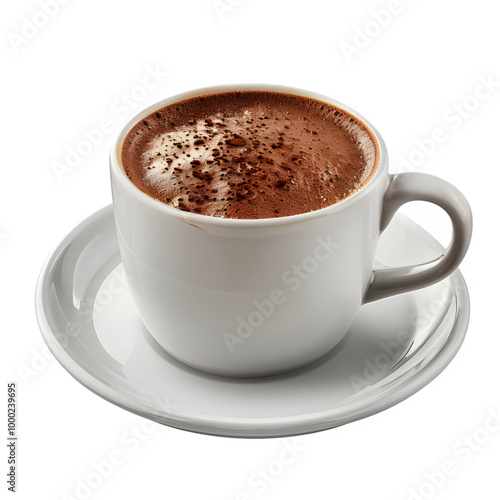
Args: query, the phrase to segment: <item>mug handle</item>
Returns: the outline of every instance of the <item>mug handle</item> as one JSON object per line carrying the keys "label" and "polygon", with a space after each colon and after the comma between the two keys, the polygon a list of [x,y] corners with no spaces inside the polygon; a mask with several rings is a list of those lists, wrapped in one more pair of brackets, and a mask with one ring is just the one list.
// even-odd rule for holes
{"label": "mug handle", "polygon": [[432,263],[388,269],[374,270],[371,281],[366,291],[363,303],[367,303],[398,294],[411,291],[431,285],[445,278],[457,268],[467,251],[470,242],[472,231],[472,213],[469,203],[461,192],[447,181],[431,175],[420,173],[403,173],[390,176],[389,184],[384,196],[381,219],[380,232],[384,231],[392,219],[397,210],[404,204],[411,201],[426,201],[437,205],[446,211],[452,222],[453,230],[451,242],[442,256]]}

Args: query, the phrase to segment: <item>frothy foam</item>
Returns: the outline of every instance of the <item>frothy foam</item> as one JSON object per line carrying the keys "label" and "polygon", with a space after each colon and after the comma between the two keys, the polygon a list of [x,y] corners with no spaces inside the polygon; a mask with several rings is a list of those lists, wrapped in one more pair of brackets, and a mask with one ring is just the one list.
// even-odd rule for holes
{"label": "frothy foam", "polygon": [[353,117],[342,110],[310,98],[272,92],[248,91],[213,94],[186,100],[166,107],[150,115],[131,130],[125,139],[122,151],[122,161],[126,173],[137,186],[152,197],[179,209],[211,216],[234,218],[271,218],[304,213],[331,205],[349,196],[361,188],[375,171],[379,154],[372,133]]}

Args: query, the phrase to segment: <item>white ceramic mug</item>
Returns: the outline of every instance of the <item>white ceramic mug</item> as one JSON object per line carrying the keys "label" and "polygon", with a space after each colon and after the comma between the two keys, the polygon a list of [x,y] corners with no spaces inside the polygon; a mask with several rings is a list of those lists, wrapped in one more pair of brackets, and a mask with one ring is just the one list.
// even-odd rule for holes
{"label": "white ceramic mug", "polygon": [[[211,373],[233,376],[264,376],[300,368],[322,357],[338,344],[352,324],[362,304],[430,285],[446,277],[459,265],[468,247],[472,230],[472,216],[468,202],[458,190],[444,180],[422,173],[389,174],[386,146],[377,130],[356,112],[330,98],[298,89],[272,85],[234,85],[207,88],[181,94],[164,100],[138,114],[122,130],[112,148],[110,161],[114,211],[121,255],[138,310],[149,332],[168,353],[186,364]],[[120,159],[123,140],[136,123],[157,109],[190,97],[216,92],[248,89],[268,90],[312,97],[344,109],[362,121],[375,134],[380,150],[380,163],[371,180],[359,191],[335,205],[309,213],[271,219],[240,220],[219,218],[184,212],[151,198],[134,185],[124,173]],[[452,241],[443,256],[435,264],[373,271],[372,266],[379,237],[401,204],[414,200],[422,200],[437,204],[447,212],[453,223]]]}

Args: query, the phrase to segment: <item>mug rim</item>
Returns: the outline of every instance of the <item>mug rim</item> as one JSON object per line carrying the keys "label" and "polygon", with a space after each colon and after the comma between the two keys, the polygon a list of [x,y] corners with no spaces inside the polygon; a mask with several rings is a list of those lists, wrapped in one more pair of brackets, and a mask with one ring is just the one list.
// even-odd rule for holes
{"label": "mug rim", "polygon": [[[161,100],[144,109],[132,117],[122,128],[113,142],[110,154],[110,167],[120,185],[141,202],[158,211],[193,225],[204,225],[220,227],[236,227],[240,228],[249,227],[276,227],[300,223],[321,218],[340,211],[352,205],[369,194],[387,173],[388,169],[388,157],[386,145],[377,129],[366,119],[356,111],[340,102],[327,96],[299,88],[272,84],[227,84],[200,88],[187,91]],[[124,139],[128,133],[138,122],[158,109],[177,102],[190,98],[209,94],[234,91],[247,90],[279,92],[312,98],[335,106],[354,116],[373,134],[379,149],[379,156],[378,165],[374,173],[360,189],[348,197],[336,203],[324,208],[308,212],[287,216],[268,218],[246,219],[224,218],[183,211],[153,198],[145,193],[130,180],[125,173],[121,161],[121,151]]]}

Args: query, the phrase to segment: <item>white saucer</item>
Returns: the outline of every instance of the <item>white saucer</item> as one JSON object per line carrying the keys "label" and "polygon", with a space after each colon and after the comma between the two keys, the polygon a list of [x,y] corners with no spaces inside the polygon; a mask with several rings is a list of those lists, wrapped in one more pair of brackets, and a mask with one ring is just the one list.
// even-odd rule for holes
{"label": "white saucer", "polygon": [[[127,410],[169,426],[207,434],[237,437],[277,437],[320,431],[360,419],[384,410],[412,395],[432,380],[448,365],[459,349],[466,333],[469,316],[469,298],[464,280],[459,270],[441,283],[428,288],[365,305],[347,336],[333,351],[318,362],[302,370],[279,376],[248,379],[228,378],[206,374],[186,366],[165,353],[147,332],[138,315],[125,281],[118,251],[112,209],[109,205],[82,222],[63,240],[46,262],[39,280],[36,295],[37,317],[45,340],[63,367],[82,384],[103,398]],[[410,265],[433,260],[442,254],[442,248],[425,230],[399,213],[381,238],[377,258],[378,266]]]}

